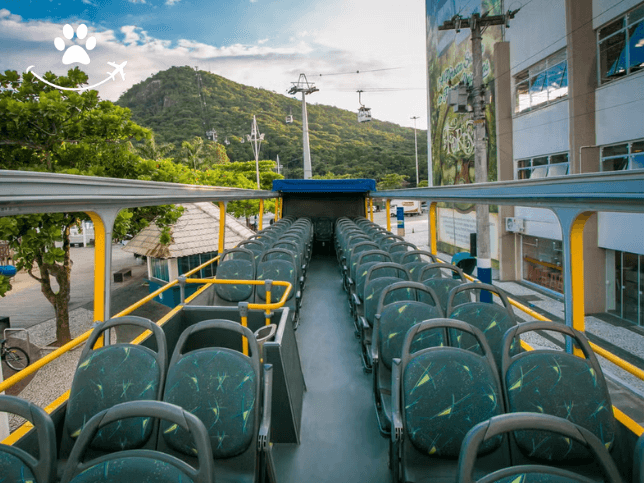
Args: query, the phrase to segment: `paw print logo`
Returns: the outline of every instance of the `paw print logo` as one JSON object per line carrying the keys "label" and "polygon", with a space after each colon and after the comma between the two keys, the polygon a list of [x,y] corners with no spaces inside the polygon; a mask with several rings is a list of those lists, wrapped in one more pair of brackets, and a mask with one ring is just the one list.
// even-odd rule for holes
{"label": "paw print logo", "polygon": [[[68,65],[74,63],[80,63],[86,65],[90,63],[90,59],[85,49],[92,50],[96,47],[96,37],[90,36],[87,40],[84,48],[79,45],[74,45],[68,48],[65,52],[62,60],[63,64]],[[74,36],[74,30],[72,26],[67,23],[63,28],[63,34],[66,39],[71,40]],[[77,37],[82,40],[87,36],[88,30],[86,24],[80,24],[76,32]],[[65,50],[65,41],[59,37],[55,37],[54,44],[57,50],[61,51]]]}

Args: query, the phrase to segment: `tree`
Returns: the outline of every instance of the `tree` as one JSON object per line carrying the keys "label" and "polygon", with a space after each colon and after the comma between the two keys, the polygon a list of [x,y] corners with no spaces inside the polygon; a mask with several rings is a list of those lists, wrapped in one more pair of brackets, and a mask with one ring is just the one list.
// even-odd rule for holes
{"label": "tree", "polygon": [[[148,175],[145,166],[141,166],[141,158],[132,151],[130,140],[151,139],[151,132],[130,121],[130,110],[99,99],[96,91],[62,91],[39,81],[30,72],[20,76],[16,71],[5,71],[0,77],[0,169],[26,170],[125,178]],[[41,284],[42,293],[54,307],[56,316],[56,337],[60,344],[70,340],[68,305],[70,298],[70,284],[71,266],[69,233],[71,227],[88,216],[83,213],[53,213],[0,218],[0,239],[6,240],[15,253],[16,267],[24,270]],[[116,238],[141,227],[155,218],[169,240],[168,225],[180,215],[180,211],[161,206],[134,210],[121,210],[113,230]],[[87,83],[87,75],[76,68],[59,77],[48,71],[44,76],[46,80],[63,87],[78,87]],[[3,295],[10,285],[5,279],[0,285],[0,291]],[[62,247],[56,247],[55,242],[62,242]]]}
{"label": "tree", "polygon": [[382,177],[380,181],[377,185],[377,190],[387,190],[398,189],[402,188],[406,181],[409,177],[405,175],[401,175],[394,173],[390,173]]}
{"label": "tree", "polygon": [[166,157],[170,152],[174,150],[174,144],[170,143],[163,143],[157,146],[154,135],[152,137],[145,139],[143,143],[140,143],[133,146],[135,152],[143,158],[157,161]]}
{"label": "tree", "polygon": [[422,180],[418,183],[417,187],[428,187],[428,180]]}

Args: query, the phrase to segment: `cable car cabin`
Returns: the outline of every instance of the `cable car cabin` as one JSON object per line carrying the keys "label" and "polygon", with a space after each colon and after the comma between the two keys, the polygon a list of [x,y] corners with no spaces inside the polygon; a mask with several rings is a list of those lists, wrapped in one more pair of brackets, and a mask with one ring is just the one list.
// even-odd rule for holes
{"label": "cable car cabin", "polygon": [[287,115],[286,118],[286,123],[289,124],[293,123],[293,116],[291,115]]}
{"label": "cable car cabin", "polygon": [[371,112],[371,108],[361,107],[360,107],[358,111],[358,121],[361,122],[368,122],[372,120]]}
{"label": "cable car cabin", "polygon": [[[96,238],[110,244],[106,221],[116,208],[214,200],[225,214],[226,201],[276,198],[275,222],[264,229],[260,215],[259,232],[216,257],[217,279],[195,279],[203,264],[160,290],[179,284],[183,303],[156,323],[132,313],[138,305],[111,315],[109,298],[95,304],[94,320],[108,320],[75,341],[85,343],[70,385],[44,410],[18,397],[0,396],[0,411],[15,413],[31,421],[0,443],[0,479],[37,482],[142,481],[162,471],[168,481],[223,482],[470,482],[486,476],[486,481],[578,481],[643,482],[644,448],[642,403],[624,403],[623,395],[610,391],[591,343],[572,325],[539,320],[517,324],[516,310],[530,311],[494,286],[470,282],[458,267],[436,262],[436,225],[430,226],[429,253],[391,233],[391,219],[386,216],[383,227],[373,222],[372,196],[376,195],[374,180],[276,180],[270,192],[191,186],[55,174],[0,171],[0,213],[5,216],[36,212],[84,211],[93,213]],[[379,199],[429,199],[432,224],[438,201],[478,202],[532,206],[545,203],[554,192],[553,209],[578,207],[582,211],[606,209],[644,212],[644,173],[611,174],[610,187],[595,175],[579,175],[560,190],[561,180],[532,180],[504,183],[500,193],[472,186],[377,192]],[[96,250],[95,294],[108,293],[111,257]],[[0,383],[1,392],[46,363],[42,359]],[[522,334],[558,334],[533,351]],[[496,295],[498,303],[480,303],[481,288]],[[47,357],[55,363],[70,347],[61,347]],[[187,297],[186,284],[198,284],[198,291]],[[582,253],[574,240],[563,245]]]}

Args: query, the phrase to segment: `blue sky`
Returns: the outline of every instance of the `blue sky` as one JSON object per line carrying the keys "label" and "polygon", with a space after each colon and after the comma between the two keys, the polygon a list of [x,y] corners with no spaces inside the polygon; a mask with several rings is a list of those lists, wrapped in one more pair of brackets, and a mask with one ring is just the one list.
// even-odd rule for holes
{"label": "blue sky", "polygon": [[[381,0],[109,0],[3,0],[0,8],[0,70],[12,69],[22,72],[31,64],[39,75],[50,70],[60,75],[77,65],[90,75],[90,85],[101,81],[112,68],[106,62],[127,62],[125,80],[110,81],[97,88],[103,98],[114,100],[126,89],[159,71],[175,65],[189,65],[221,75],[235,81],[285,94],[300,72],[305,72],[321,91],[307,98],[309,102],[333,105],[355,111],[359,107],[357,89],[364,89],[363,103],[371,108],[375,118],[412,126],[411,116],[419,116],[418,127],[426,128],[425,21],[424,0],[400,0],[396,2]],[[56,37],[62,37],[66,48],[76,44],[83,46],[90,37],[96,38],[96,47],[88,52],[92,62],[88,65],[75,64],[63,65],[61,54],[53,44]],[[68,23],[75,29],[83,22],[90,31],[86,39],[64,39],[62,27]],[[360,70],[361,74],[329,75]]]}

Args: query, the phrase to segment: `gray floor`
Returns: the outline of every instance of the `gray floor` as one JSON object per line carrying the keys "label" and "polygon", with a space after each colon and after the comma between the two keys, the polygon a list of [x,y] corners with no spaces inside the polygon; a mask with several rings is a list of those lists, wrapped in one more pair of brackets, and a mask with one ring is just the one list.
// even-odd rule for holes
{"label": "gray floor", "polygon": [[335,257],[315,257],[307,274],[307,284],[303,299],[302,319],[297,334],[308,391],[305,392],[300,445],[274,445],[277,473],[283,482],[391,482],[388,464],[388,442],[379,433],[373,400],[371,375],[363,374],[358,341],[354,336],[354,330]]}

